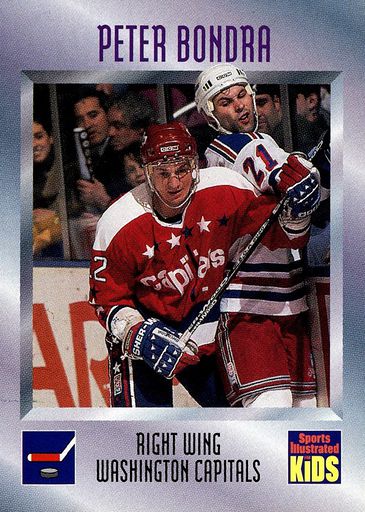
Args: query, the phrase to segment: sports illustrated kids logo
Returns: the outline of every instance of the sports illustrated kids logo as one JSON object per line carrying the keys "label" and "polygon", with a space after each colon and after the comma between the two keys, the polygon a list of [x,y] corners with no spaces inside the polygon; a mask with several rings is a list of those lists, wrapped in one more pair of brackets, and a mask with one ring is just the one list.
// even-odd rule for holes
{"label": "sports illustrated kids logo", "polygon": [[29,484],[54,485],[61,484],[75,484],[75,431],[22,431],[22,484]]}
{"label": "sports illustrated kids logo", "polygon": [[288,483],[293,484],[337,484],[341,483],[341,431],[288,431]]}

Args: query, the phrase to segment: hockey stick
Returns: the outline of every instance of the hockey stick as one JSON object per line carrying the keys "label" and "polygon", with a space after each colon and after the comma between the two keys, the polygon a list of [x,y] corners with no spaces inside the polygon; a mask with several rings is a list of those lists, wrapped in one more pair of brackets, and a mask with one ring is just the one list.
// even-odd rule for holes
{"label": "hockey stick", "polygon": [[[277,220],[285,205],[287,198],[285,195],[274,208],[270,215],[255,234],[242,252],[231,270],[222,281],[216,290],[197,316],[191,323],[182,335],[179,341],[180,346],[186,346],[195,330],[197,329],[206,318],[210,312],[217,303],[221,296],[237,273],[241,265],[246,261],[256,248],[272,225]],[[313,149],[308,159],[311,163],[322,148],[325,142],[325,150],[329,145],[329,141],[327,131],[317,145]],[[296,153],[305,157],[307,156],[300,152]],[[327,141],[324,140],[327,135]]]}
{"label": "hockey stick", "polygon": [[183,346],[187,344],[192,335],[205,319],[221,297],[221,296],[237,273],[241,265],[246,261],[256,248],[270,228],[278,218],[287,200],[285,195],[276,206],[275,206],[270,215],[257,231],[240,255],[237,261],[229,272],[222,281],[211,297],[194,320],[192,322],[182,335],[179,342]]}
{"label": "hockey stick", "polygon": [[58,462],[63,461],[72,448],[75,444],[75,436],[69,442],[62,452],[58,453],[28,453],[27,460],[31,462]]}

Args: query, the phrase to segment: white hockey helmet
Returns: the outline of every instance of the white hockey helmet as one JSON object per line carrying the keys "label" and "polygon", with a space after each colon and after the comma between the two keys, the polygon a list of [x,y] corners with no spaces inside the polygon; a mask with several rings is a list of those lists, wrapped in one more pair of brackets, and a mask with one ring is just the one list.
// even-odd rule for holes
{"label": "white hockey helmet", "polygon": [[223,133],[231,133],[221,126],[219,121],[214,114],[214,109],[213,98],[220,92],[232,86],[239,85],[243,85],[248,93],[253,97],[254,109],[254,113],[257,126],[257,118],[254,92],[249,83],[245,72],[241,69],[231,64],[217,64],[205,70],[199,75],[195,85],[195,101],[199,112],[203,111],[207,117],[209,125],[216,130]]}

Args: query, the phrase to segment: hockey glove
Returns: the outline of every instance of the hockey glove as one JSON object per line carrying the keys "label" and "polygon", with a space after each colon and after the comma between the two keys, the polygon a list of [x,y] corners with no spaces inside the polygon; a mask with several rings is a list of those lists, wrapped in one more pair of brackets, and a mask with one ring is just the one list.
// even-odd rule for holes
{"label": "hockey glove", "polygon": [[320,201],[320,186],[315,176],[311,174],[298,183],[289,188],[286,193],[287,199],[283,210],[286,211],[287,215],[293,219],[302,219],[307,217],[313,213],[318,208]]}
{"label": "hockey glove", "polygon": [[288,157],[286,162],[280,167],[271,172],[269,178],[269,183],[275,191],[284,196],[289,189],[301,181],[313,172],[318,173],[317,169],[314,168],[312,163],[305,159],[305,155],[301,153],[291,153]]}
{"label": "hockey glove", "polygon": [[124,341],[123,351],[125,355],[137,359],[143,359],[146,363],[149,366],[159,374],[168,379],[172,378],[187,366],[197,364],[200,358],[197,355],[198,349],[197,345],[191,339],[187,345],[182,345],[180,341],[181,333],[163,323],[162,321],[154,318],[150,318],[131,327]]}
{"label": "hockey glove", "polygon": [[298,154],[290,154],[287,159],[287,162],[283,164],[281,168],[271,173],[270,178],[270,183],[274,189],[282,195],[286,195],[287,199],[284,210],[285,216],[294,219],[301,219],[307,217],[316,210],[319,205],[320,198],[319,174],[317,169],[307,160]]}

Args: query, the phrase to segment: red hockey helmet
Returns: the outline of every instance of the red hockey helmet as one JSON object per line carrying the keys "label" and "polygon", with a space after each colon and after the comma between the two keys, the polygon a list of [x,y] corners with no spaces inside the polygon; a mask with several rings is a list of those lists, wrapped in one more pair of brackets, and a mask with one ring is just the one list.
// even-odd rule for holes
{"label": "red hockey helmet", "polygon": [[197,157],[197,146],[195,140],[191,135],[185,126],[181,123],[175,121],[168,123],[159,125],[155,124],[148,127],[146,133],[146,138],[141,150],[144,165],[150,163],[157,161],[164,160],[181,156]]}
{"label": "red hockey helmet", "polygon": [[[198,157],[196,141],[191,135],[186,127],[181,123],[176,121],[158,125],[152,125],[147,128],[146,137],[141,149],[142,160],[144,165],[147,183],[152,193],[155,193],[165,205],[173,209],[180,208],[186,204],[194,192],[199,181]],[[175,206],[171,206],[165,202],[155,184],[155,170],[161,166],[170,164],[177,165],[184,161],[188,164],[192,178],[191,188],[183,202]]]}

